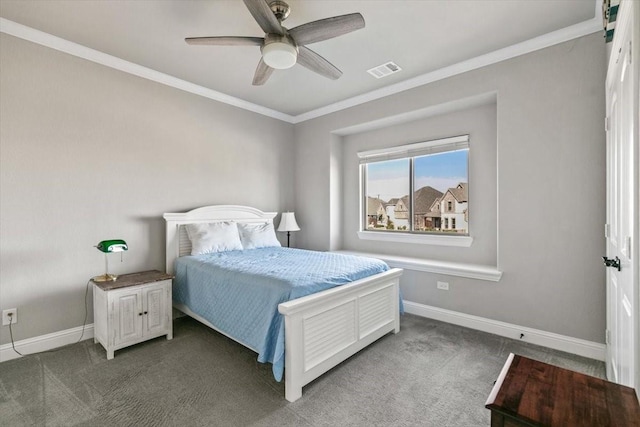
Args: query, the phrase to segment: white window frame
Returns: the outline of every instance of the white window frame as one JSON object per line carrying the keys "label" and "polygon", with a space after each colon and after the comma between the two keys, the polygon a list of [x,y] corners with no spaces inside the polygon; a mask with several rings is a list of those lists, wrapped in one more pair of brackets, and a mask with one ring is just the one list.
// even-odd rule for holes
{"label": "white window frame", "polygon": [[[360,220],[358,237],[363,240],[367,240],[434,245],[466,247],[470,247],[473,241],[471,234],[461,236],[449,233],[437,234],[418,232],[407,232],[395,231],[391,232],[377,231],[370,231],[366,229],[366,163],[415,157],[442,152],[453,151],[458,149],[469,148],[469,135],[462,135],[453,137],[423,142],[408,144],[389,148],[363,151],[357,153],[360,164]],[[410,193],[413,198],[413,169],[410,173],[411,186]],[[409,215],[413,222],[413,199],[409,207]]]}

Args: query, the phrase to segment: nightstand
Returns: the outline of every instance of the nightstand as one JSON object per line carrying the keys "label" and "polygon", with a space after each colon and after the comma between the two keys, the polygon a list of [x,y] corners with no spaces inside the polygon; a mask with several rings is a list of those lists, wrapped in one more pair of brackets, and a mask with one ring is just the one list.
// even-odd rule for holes
{"label": "nightstand", "polygon": [[107,350],[107,359],[113,359],[114,351],[143,341],[165,335],[168,341],[172,339],[172,282],[173,276],[156,270],[120,275],[116,281],[104,282],[93,282],[94,321],[94,343],[100,343]]}

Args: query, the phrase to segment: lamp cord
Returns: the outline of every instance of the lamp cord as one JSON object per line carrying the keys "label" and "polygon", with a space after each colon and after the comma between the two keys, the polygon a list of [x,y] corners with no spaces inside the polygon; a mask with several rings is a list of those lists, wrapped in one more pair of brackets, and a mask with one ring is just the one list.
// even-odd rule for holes
{"label": "lamp cord", "polygon": [[[86,284],[85,289],[84,304],[85,312],[84,317],[81,334],[79,340],[72,344],[78,344],[82,339],[84,335],[88,316],[88,305],[87,300],[89,285],[92,279],[89,279]],[[57,349],[48,350],[39,352],[24,354],[18,351],[15,347],[12,331],[13,315],[10,319],[9,328],[12,348],[18,355],[22,356],[34,354],[47,353],[56,351]]]}
{"label": "lamp cord", "polygon": [[12,348],[18,355],[23,356],[23,354],[18,351],[15,347],[12,331],[13,316],[11,316],[10,319],[9,326],[10,336],[11,340]]}
{"label": "lamp cord", "polygon": [[84,336],[86,324],[88,316],[88,307],[87,298],[88,294],[89,284],[91,281],[91,279],[89,279],[86,284],[85,289],[84,304],[85,312],[82,329],[80,337],[76,343],[76,344],[80,342]]}

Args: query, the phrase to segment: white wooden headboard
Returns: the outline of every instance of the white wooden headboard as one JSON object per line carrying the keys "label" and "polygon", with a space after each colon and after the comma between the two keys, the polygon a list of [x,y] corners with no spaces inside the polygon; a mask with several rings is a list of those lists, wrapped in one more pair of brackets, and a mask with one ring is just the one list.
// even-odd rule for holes
{"label": "white wooden headboard", "polygon": [[173,274],[174,265],[175,259],[181,256],[189,255],[191,251],[191,243],[188,238],[184,225],[194,223],[204,223],[224,221],[235,221],[241,223],[256,223],[273,222],[273,218],[277,215],[277,212],[265,212],[251,207],[231,205],[215,205],[198,208],[184,213],[165,213],[163,216],[166,222],[166,273]]}

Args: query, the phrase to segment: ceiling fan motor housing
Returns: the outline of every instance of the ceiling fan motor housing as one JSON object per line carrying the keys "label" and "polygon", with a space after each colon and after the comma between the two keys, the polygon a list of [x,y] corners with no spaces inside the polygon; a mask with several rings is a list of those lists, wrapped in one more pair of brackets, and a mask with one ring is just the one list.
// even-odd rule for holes
{"label": "ceiling fan motor housing", "polygon": [[272,11],[280,23],[288,17],[290,13],[290,6],[286,2],[279,0],[276,0],[269,2],[269,6]]}

